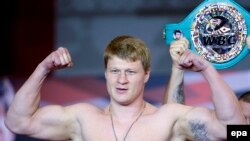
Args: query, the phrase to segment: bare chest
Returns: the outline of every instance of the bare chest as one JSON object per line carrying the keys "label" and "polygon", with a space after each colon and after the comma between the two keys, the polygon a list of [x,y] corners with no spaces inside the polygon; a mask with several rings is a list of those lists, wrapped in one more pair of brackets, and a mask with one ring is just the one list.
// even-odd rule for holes
{"label": "bare chest", "polygon": [[143,117],[134,123],[130,122],[124,123],[113,121],[113,125],[112,127],[112,122],[110,118],[108,117],[104,117],[106,118],[101,118],[102,120],[90,120],[93,122],[82,122],[80,123],[82,128],[81,129],[80,135],[76,135],[76,137],[74,141],[124,141],[151,141],[155,140],[160,141],[165,141],[170,139],[171,138],[172,130],[171,131],[172,126],[171,124],[167,124],[158,122],[157,120],[155,121],[151,121],[151,120],[147,118],[143,118]]}

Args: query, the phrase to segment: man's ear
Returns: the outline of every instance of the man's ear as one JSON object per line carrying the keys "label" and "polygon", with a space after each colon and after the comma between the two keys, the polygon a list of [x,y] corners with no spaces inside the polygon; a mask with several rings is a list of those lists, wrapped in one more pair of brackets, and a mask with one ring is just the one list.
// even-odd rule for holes
{"label": "man's ear", "polygon": [[149,79],[151,71],[150,70],[150,69],[146,71],[145,74],[144,83],[147,83]]}
{"label": "man's ear", "polygon": [[105,68],[104,76],[105,74],[105,79],[107,79],[107,70]]}

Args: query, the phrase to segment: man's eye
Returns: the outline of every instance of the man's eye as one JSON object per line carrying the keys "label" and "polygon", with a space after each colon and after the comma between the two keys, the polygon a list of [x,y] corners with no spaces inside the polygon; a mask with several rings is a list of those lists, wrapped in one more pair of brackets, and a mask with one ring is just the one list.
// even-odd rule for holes
{"label": "man's eye", "polygon": [[116,70],[111,70],[110,72],[114,73],[118,73],[120,71],[118,70],[114,69]]}
{"label": "man's eye", "polygon": [[135,74],[137,72],[133,71],[130,70],[126,72],[129,74]]}

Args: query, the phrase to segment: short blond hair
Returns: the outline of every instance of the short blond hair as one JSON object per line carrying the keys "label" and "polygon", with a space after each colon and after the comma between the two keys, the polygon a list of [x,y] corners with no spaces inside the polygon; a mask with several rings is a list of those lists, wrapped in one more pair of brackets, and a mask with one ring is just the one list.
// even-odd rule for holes
{"label": "short blond hair", "polygon": [[140,60],[143,66],[145,72],[150,70],[151,57],[150,52],[148,48],[145,43],[141,40],[137,38],[131,36],[125,35],[121,36],[119,36],[113,39],[108,45],[105,50],[104,55],[104,61],[105,69],[107,68],[107,64],[109,59],[110,59],[114,56],[116,56],[122,59],[124,59],[129,61],[133,61]]}

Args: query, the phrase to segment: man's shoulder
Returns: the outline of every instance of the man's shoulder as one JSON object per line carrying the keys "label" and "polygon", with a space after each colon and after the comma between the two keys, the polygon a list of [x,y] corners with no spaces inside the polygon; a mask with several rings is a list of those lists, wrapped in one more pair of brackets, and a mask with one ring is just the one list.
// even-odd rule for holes
{"label": "man's shoulder", "polygon": [[169,119],[176,120],[183,115],[183,114],[188,112],[191,108],[188,106],[183,105],[175,103],[167,103],[169,104],[164,104],[158,107],[157,111],[154,113],[157,117],[157,115],[161,118],[165,119]]}

